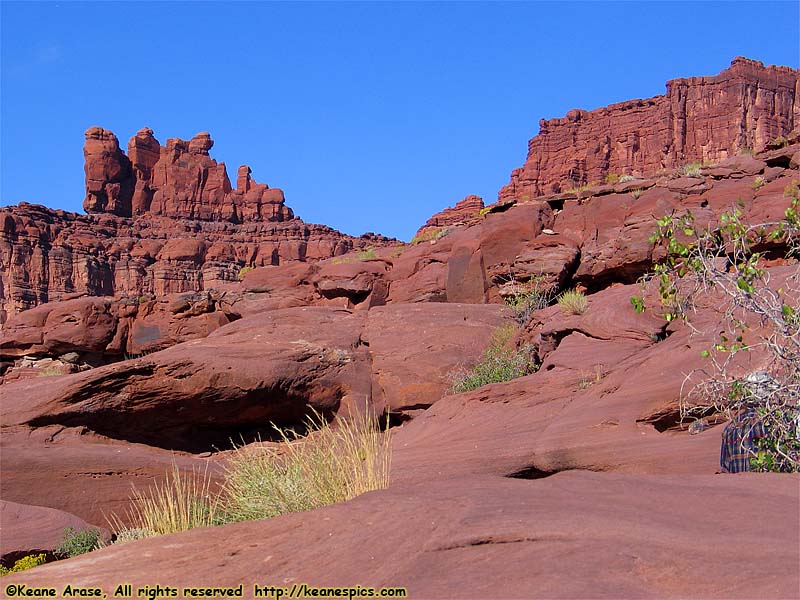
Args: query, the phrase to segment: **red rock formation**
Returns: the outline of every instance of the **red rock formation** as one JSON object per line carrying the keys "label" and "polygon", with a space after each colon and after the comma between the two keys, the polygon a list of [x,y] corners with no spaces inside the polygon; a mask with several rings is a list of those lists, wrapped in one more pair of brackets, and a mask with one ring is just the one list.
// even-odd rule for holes
{"label": "red rock formation", "polygon": [[462,224],[477,216],[484,207],[484,202],[479,196],[473,195],[468,195],[462,200],[456,203],[454,207],[448,207],[432,216],[417,232],[415,237],[423,236],[426,230],[434,229],[458,224]]}
{"label": "red rock formation", "polygon": [[286,204],[282,190],[254,181],[246,164],[239,168],[236,190],[231,188],[224,163],[218,163],[208,155],[213,143],[209,133],[199,133],[190,140],[170,139],[162,147],[149,128],[140,129],[128,144],[129,157],[120,150],[116,135],[99,127],[87,129],[84,149],[86,178],[85,216],[25,203],[0,209],[0,326],[14,313],[42,303],[63,299],[74,293],[101,296],[156,296],[221,288],[238,281],[241,268],[311,261],[337,256],[355,248],[385,245],[390,240],[372,234],[356,239],[324,226],[303,223]]}
{"label": "red rock formation", "polygon": [[92,127],[85,132],[86,141],[84,147],[86,186],[86,197],[84,201],[84,209],[88,212],[103,212],[121,216],[131,216],[131,199],[133,191],[133,177],[130,161],[120,149],[116,136],[111,132],[98,127]]}
{"label": "red rock formation", "polygon": [[219,163],[208,155],[214,143],[208,132],[201,132],[188,141],[172,138],[162,147],[149,128],[142,128],[128,143],[129,158],[122,152],[113,133],[98,127],[87,129],[85,146],[87,195],[83,206],[88,213],[108,213],[120,216],[136,216],[149,215],[207,221],[225,221],[234,223],[257,222],[281,222],[293,219],[293,213],[285,204],[283,192],[255,182],[250,176],[250,169],[245,165],[239,168],[236,191],[232,189],[224,163]]}
{"label": "red rock formation", "polygon": [[643,100],[627,101],[592,111],[572,110],[563,118],[540,121],[540,133],[529,141],[527,159],[524,166],[513,171],[510,183],[499,191],[499,200],[526,199],[604,181],[608,174],[646,176],[693,161],[715,163],[747,149],[758,151],[780,136],[787,136],[800,122],[800,83],[798,71],[788,67],[765,66],[759,62],[739,57],[733,60],[730,67],[716,76],[678,79],[667,82],[667,94]]}

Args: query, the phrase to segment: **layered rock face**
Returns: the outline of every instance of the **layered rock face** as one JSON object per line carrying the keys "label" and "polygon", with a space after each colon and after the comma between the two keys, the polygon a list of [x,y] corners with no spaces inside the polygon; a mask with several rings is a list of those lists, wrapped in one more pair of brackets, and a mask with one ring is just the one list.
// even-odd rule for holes
{"label": "layered rock face", "polygon": [[377,235],[353,238],[325,226],[303,223],[285,204],[283,191],[255,182],[247,165],[239,167],[236,188],[232,189],[224,163],[218,163],[208,155],[213,142],[208,133],[200,133],[188,141],[172,138],[162,147],[147,127],[130,139],[126,156],[113,133],[95,126],[87,130],[85,148],[86,196],[84,205],[86,216],[24,203],[0,209],[0,325],[16,312],[47,302],[68,298],[72,294],[145,297],[222,288],[239,280],[242,268],[317,260],[342,254],[351,249],[384,245],[388,240]]}
{"label": "layered rock face", "polygon": [[208,221],[223,221],[235,223],[256,222],[282,222],[293,218],[293,213],[285,204],[283,192],[255,182],[247,165],[238,168],[236,190],[232,189],[225,165],[211,158],[209,152],[214,143],[208,132],[201,132],[188,141],[173,137],[162,147],[149,128],[142,128],[128,143],[128,157],[121,150],[115,134],[99,127],[87,129],[84,149],[86,180],[86,196],[83,207],[89,214],[108,213],[123,217],[153,215]]}
{"label": "layered rock face", "polygon": [[462,200],[458,202],[452,207],[448,207],[432,216],[417,232],[415,236],[418,238],[425,235],[427,231],[438,229],[449,226],[463,224],[478,216],[484,207],[483,199],[475,195],[468,195]]}
{"label": "layered rock face", "polygon": [[522,200],[602,182],[609,174],[647,176],[694,161],[714,163],[746,150],[761,151],[776,139],[787,135],[800,124],[800,81],[798,71],[789,67],[765,66],[760,62],[738,57],[732,61],[731,66],[716,76],[678,79],[667,82],[667,94],[643,100],[627,101],[592,111],[572,110],[563,118],[540,121],[540,133],[529,141],[527,159],[523,167],[513,170],[509,184],[499,191],[499,201]]}

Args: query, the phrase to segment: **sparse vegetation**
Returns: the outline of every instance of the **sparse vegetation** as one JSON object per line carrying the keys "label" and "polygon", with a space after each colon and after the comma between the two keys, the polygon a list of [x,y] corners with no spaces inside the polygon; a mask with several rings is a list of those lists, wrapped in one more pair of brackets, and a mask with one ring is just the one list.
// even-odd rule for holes
{"label": "sparse vegetation", "polygon": [[377,258],[377,251],[371,247],[364,250],[357,252],[356,256],[359,261],[369,260]]}
{"label": "sparse vegetation", "polygon": [[515,326],[503,326],[494,332],[490,347],[485,351],[483,359],[469,369],[458,369],[451,376],[451,392],[460,393],[477,389],[487,384],[507,381],[536,372],[540,366],[534,361],[532,348],[525,346],[519,349],[507,347],[516,330]]}
{"label": "sparse vegetation", "polygon": [[[665,216],[657,221],[658,228],[650,242],[664,245],[668,255],[656,266],[654,273],[664,317],[669,321],[681,319],[694,329],[691,316],[698,300],[715,291],[723,299],[720,321],[709,326],[715,341],[700,354],[708,363],[687,377],[688,392],[681,397],[682,415],[690,420],[716,414],[729,418],[743,450],[750,456],[750,469],[760,471],[800,471],[800,270],[796,269],[779,283],[771,283],[770,274],[762,265],[763,246],[770,243],[784,248],[788,259],[800,259],[800,211],[797,184],[786,186],[790,202],[781,221],[746,225],[740,207],[722,214],[718,222],[705,229],[699,229],[692,214]],[[740,355],[757,348],[761,364],[758,370],[743,366]],[[644,301],[638,297],[633,306],[640,312],[645,310]]]}
{"label": "sparse vegetation", "polygon": [[635,177],[631,175],[622,175],[619,179],[619,183],[625,183],[636,180],[636,177]]}
{"label": "sparse vegetation", "polygon": [[244,266],[239,269],[237,276],[237,280],[241,281],[243,280],[246,274],[254,270],[255,267],[251,266]]}
{"label": "sparse vegetation", "polygon": [[636,188],[630,191],[630,193],[633,198],[638,200],[642,194],[644,190],[641,188]]}
{"label": "sparse vegetation", "polygon": [[755,191],[759,190],[760,189],[766,184],[766,180],[763,176],[759,176],[754,179],[754,180],[751,187]]}
{"label": "sparse vegetation", "polygon": [[8,575],[14,573],[22,572],[40,565],[45,564],[46,560],[46,554],[37,554],[35,555],[29,555],[18,559],[10,569],[0,565],[0,576]]}
{"label": "sparse vegetation", "polygon": [[101,544],[100,533],[97,529],[88,529],[76,530],[71,527],[66,527],[64,534],[64,538],[60,544],[55,550],[55,555],[61,559],[74,557],[86,553],[90,552],[100,547]]}
{"label": "sparse vegetation", "polygon": [[276,446],[264,446],[240,447],[235,450],[229,462],[222,491],[220,509],[224,522],[231,522],[267,518],[290,512],[305,511],[348,500],[367,492],[388,487],[391,458],[390,436],[388,428],[382,429],[377,426],[373,417],[366,414],[347,419],[338,419],[333,426],[327,425],[323,417],[316,413],[308,419],[309,434],[302,439],[294,431],[280,431],[281,442]]}
{"label": "sparse vegetation", "polygon": [[111,525],[118,532],[118,536],[127,540],[179,532],[198,527],[204,527],[219,524],[218,513],[218,495],[213,491],[210,474],[206,471],[201,473],[196,471],[184,472],[179,469],[177,464],[173,464],[164,481],[156,484],[146,491],[142,491],[134,487],[131,507],[128,512],[126,521],[130,524],[127,528],[115,514],[110,517]]}
{"label": "sparse vegetation", "polygon": [[267,518],[290,512],[303,511],[351,499],[366,492],[388,487],[391,458],[390,433],[380,428],[369,414],[348,419],[337,419],[334,425],[329,426],[321,415],[315,413],[307,421],[308,434],[303,437],[293,431],[277,430],[280,440],[275,445],[259,444],[238,447],[231,453],[220,485],[216,489],[208,472],[181,472],[175,464],[165,481],[144,492],[134,489],[133,505],[127,516],[128,527],[116,515],[111,518],[112,527],[118,531],[116,543],[203,527],[247,520]]}
{"label": "sparse vegetation", "polygon": [[544,286],[541,278],[534,278],[530,282],[524,283],[514,283],[512,287],[512,295],[505,298],[505,302],[513,310],[516,320],[520,326],[524,326],[530,319],[533,313],[552,304],[554,298],[554,294],[553,290]]}
{"label": "sparse vegetation", "polygon": [[598,363],[591,372],[582,372],[579,384],[580,389],[584,390],[601,381],[606,375],[606,371],[604,365]]}
{"label": "sparse vegetation", "polygon": [[479,210],[478,215],[479,216],[484,216],[490,212],[491,210],[491,206],[487,206]]}
{"label": "sparse vegetation", "polygon": [[676,172],[679,176],[690,177],[701,177],[701,170],[703,165],[699,162],[690,162],[680,167]]}
{"label": "sparse vegetation", "polygon": [[585,313],[588,307],[588,302],[583,292],[573,289],[564,291],[558,298],[557,302],[563,313],[575,315],[581,315]]}
{"label": "sparse vegetation", "polygon": [[770,145],[772,147],[777,148],[781,148],[785,147],[788,143],[788,142],[787,138],[783,136],[780,136],[774,139]]}
{"label": "sparse vegetation", "polygon": [[585,184],[577,186],[571,189],[567,190],[567,192],[572,193],[581,193],[590,189],[598,185],[596,181],[594,182],[589,182]]}
{"label": "sparse vegetation", "polygon": [[620,182],[621,177],[619,174],[613,173],[608,173],[605,177],[604,179],[605,183],[610,184],[615,184]]}
{"label": "sparse vegetation", "polygon": [[410,243],[414,246],[427,241],[434,242],[449,234],[449,229],[445,227],[443,228],[430,228],[425,230],[421,233],[413,238]]}

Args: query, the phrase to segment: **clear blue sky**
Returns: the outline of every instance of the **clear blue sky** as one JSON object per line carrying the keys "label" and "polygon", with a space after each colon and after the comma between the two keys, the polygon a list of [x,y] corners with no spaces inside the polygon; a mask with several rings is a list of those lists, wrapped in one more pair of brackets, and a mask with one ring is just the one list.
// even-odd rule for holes
{"label": "clear blue sky", "polygon": [[116,132],[124,149],[137,129],[149,125],[163,145],[168,137],[188,138],[200,131],[210,131],[215,142],[211,156],[225,163],[234,182],[237,165],[250,164],[256,180],[284,189],[289,204],[301,218],[355,234],[371,230],[407,240],[431,214],[473,192],[491,203],[513,169],[524,162],[528,139],[538,132],[538,119],[558,117],[573,108],[591,109],[614,102],[664,93],[664,81],[674,77],[717,74],[737,55],[798,68],[800,39],[798,2],[440,3],[155,3],[1,2],[2,98],[0,121],[0,204],[27,201],[80,212],[83,195],[83,131],[96,124]]}

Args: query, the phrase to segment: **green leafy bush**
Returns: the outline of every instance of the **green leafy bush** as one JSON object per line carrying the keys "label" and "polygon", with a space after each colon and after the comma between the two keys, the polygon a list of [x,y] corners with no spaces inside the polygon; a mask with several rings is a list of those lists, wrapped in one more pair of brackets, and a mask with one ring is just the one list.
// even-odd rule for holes
{"label": "green leafy bush", "polygon": [[55,549],[55,555],[59,558],[69,558],[90,552],[98,548],[101,543],[100,532],[95,529],[88,529],[76,530],[71,527],[67,527],[64,534],[64,538],[59,546]]}
{"label": "green leafy bush", "polygon": [[0,565],[0,576],[21,572],[43,564],[46,562],[46,554],[38,554],[36,555],[31,555],[23,557],[16,561],[12,568],[7,568]]}
{"label": "green leafy bush", "polygon": [[588,302],[585,296],[582,292],[573,289],[564,291],[558,298],[558,304],[562,312],[566,314],[580,315],[586,312],[588,306]]}
{"label": "green leafy bush", "polygon": [[[716,223],[700,229],[692,213],[664,216],[656,222],[658,227],[650,242],[664,246],[667,256],[655,266],[653,277],[657,283],[662,314],[669,321],[680,319],[695,329],[700,326],[691,322],[697,300],[714,291],[722,298],[719,321],[708,326],[713,340],[711,346],[700,354],[708,363],[697,371],[681,400],[682,415],[688,418],[718,414],[725,416],[740,430],[752,430],[754,421],[763,432],[752,447],[741,446],[750,454],[752,470],[800,471],[800,270],[796,269],[778,285],[770,283],[770,275],[763,266],[764,248],[771,245],[784,248],[788,259],[796,261],[800,258],[800,212],[798,187],[796,180],[786,188],[791,202],[780,221],[745,224],[740,207],[722,214]],[[736,356],[758,347],[763,370],[748,372]],[[641,312],[645,309],[643,298],[635,298],[634,307]]]}

